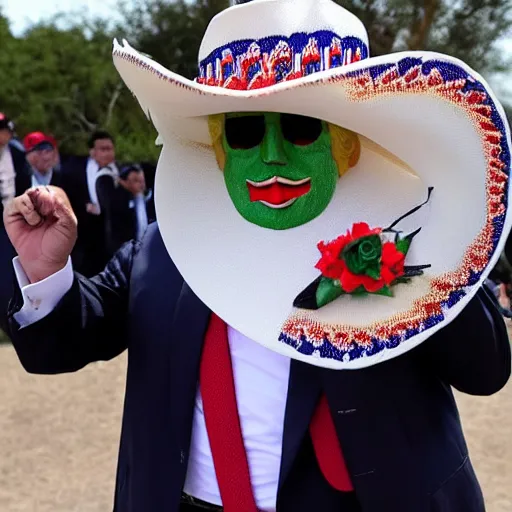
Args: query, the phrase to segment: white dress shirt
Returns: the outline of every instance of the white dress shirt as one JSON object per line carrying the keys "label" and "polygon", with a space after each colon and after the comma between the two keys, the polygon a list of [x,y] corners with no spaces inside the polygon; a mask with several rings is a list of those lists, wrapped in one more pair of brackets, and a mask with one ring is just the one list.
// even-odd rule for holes
{"label": "white dress shirt", "polygon": [[53,169],[51,169],[45,174],[40,173],[40,172],[33,168],[32,167],[32,172],[31,181],[32,187],[45,186],[50,185],[53,175]]}
{"label": "white dress shirt", "polygon": [[96,181],[98,177],[108,173],[108,174],[112,174],[115,179],[119,175],[118,170],[116,164],[114,163],[109,164],[109,166],[103,169],[101,173],[100,172],[99,164],[93,158],[89,158],[87,162],[86,171],[88,191],[91,203],[97,207],[97,211],[100,212],[100,206],[96,188]]}
{"label": "white dress shirt", "polygon": [[[229,326],[228,333],[240,423],[250,470],[251,480],[258,509],[264,512],[275,512],[281,457],[285,410],[291,359],[273,352],[250,340]],[[213,504],[222,505],[204,418],[201,394],[198,388],[194,412],[192,437],[184,492],[199,499]],[[13,316],[22,328],[43,318],[50,313],[73,284],[73,273],[70,259],[64,269],[38,283],[30,284],[18,258],[14,258],[13,263],[24,301],[22,309]]]}
{"label": "white dress shirt", "polygon": [[0,201],[5,204],[16,195],[15,184],[15,177],[16,175],[12,158],[12,155],[8,143],[4,148],[0,150]]}

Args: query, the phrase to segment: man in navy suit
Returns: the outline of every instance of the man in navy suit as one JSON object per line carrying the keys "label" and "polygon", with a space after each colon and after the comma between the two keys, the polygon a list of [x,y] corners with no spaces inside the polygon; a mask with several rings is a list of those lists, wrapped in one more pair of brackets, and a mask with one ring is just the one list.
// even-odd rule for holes
{"label": "man in navy suit", "polygon": [[[115,159],[115,144],[111,135],[103,131],[99,131],[92,134],[89,140],[89,157],[76,157],[68,159],[62,167],[62,187],[66,192],[77,217],[79,227],[78,240],[73,252],[73,262],[75,269],[87,276],[93,276],[101,270],[109,259],[108,248],[108,236],[101,204],[97,193],[98,179],[101,183],[100,188],[113,189],[113,179],[117,179],[118,169]],[[102,179],[111,174],[112,179]]]}
{"label": "man in navy suit", "polygon": [[108,236],[108,250],[111,257],[124,243],[134,239],[141,239],[149,224],[155,221],[155,211],[153,191],[147,189],[144,170],[139,164],[133,163],[122,167],[119,174],[118,186],[114,188],[108,186],[98,186],[98,196],[101,204],[105,205],[104,217]]}
{"label": "man in navy suit", "polygon": [[[310,511],[341,512],[484,512],[483,498],[470,461],[451,387],[473,395],[490,395],[501,389],[509,379],[511,353],[505,325],[485,289],[481,289],[457,319],[417,348],[393,360],[358,371],[334,371],[316,367],[270,352],[229,327],[229,338],[239,412],[259,510],[290,512]],[[114,511],[121,512],[221,510],[212,454],[204,429],[203,403],[198,398],[198,382],[211,313],[186,284],[166,251],[156,223],[149,227],[142,241],[124,244],[102,273],[90,280],[72,271],[69,257],[76,238],[76,219],[61,189],[34,189],[11,203],[5,215],[6,227],[20,257],[14,262],[19,285],[9,308],[10,335],[23,366],[30,373],[53,374],[76,371],[95,361],[112,359],[128,348],[129,362]],[[321,393],[325,395],[354,489],[350,492],[339,492],[329,481],[315,451],[309,427]],[[236,488],[239,474],[231,476]]]}

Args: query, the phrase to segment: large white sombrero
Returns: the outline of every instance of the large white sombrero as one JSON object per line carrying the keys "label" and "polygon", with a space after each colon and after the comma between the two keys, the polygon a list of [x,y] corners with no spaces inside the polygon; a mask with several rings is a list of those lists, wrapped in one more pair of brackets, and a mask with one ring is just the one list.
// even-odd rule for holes
{"label": "large white sombrero", "polygon": [[[368,40],[364,26],[353,15],[330,0],[258,0],[226,9],[211,21],[199,53],[199,78],[193,82],[173,73],[125,44],[114,44],[114,62],[121,75],[155,125],[163,145],[156,178],[156,205],[161,233],[169,253],[190,287],[204,303],[235,329],[272,350],[315,365],[338,369],[353,369],[369,366],[407,352],[454,319],[472,298],[497,259],[512,224],[508,211],[509,191],[510,133],[503,109],[485,81],[462,61],[432,52],[406,52],[368,59]],[[283,231],[265,229],[243,220],[232,204],[212,148],[207,122],[208,115],[242,111],[293,113],[318,118],[359,133],[363,148],[359,163],[339,180],[333,200],[323,214],[303,226]],[[398,225],[405,234],[421,227],[407,256],[406,265],[431,265],[423,275],[396,287],[393,298],[373,295],[362,297],[344,295],[317,311],[292,307],[297,295],[318,277],[318,241],[334,239],[358,221],[384,227],[426,199],[428,188],[434,187],[429,203]]]}

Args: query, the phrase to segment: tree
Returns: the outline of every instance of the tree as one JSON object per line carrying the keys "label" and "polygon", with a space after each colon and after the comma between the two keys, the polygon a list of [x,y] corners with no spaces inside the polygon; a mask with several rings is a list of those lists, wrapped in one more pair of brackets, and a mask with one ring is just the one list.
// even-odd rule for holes
{"label": "tree", "polygon": [[[512,0],[334,0],[339,4],[351,11],[363,22],[368,31],[372,55],[376,56],[404,50],[430,50],[458,57],[479,72],[486,74],[502,73],[512,65],[504,58],[498,44],[512,32]],[[136,47],[170,69],[189,78],[197,76],[197,56],[202,37],[209,21],[215,14],[228,6],[229,0],[198,0],[194,1],[174,0],[136,0],[135,6],[125,7],[124,12],[125,20],[124,27],[131,27],[130,37]]]}
{"label": "tree", "polygon": [[106,23],[100,20],[78,20],[65,29],[58,27],[57,20],[32,27],[20,38],[14,38],[0,17],[0,75],[2,79],[0,90],[0,110],[5,111],[16,121],[18,131],[23,135],[30,131],[40,130],[53,134],[59,142],[62,153],[84,153],[87,149],[86,143],[92,131],[99,128],[109,129],[116,138],[120,157],[127,160],[138,159],[155,160],[159,150],[153,145],[156,135],[132,96],[123,83],[112,63],[112,43],[113,35]]}
{"label": "tree", "polygon": [[357,15],[368,29],[372,55],[380,55],[401,50],[430,50],[448,54],[461,59],[479,72],[505,71],[506,64],[497,45],[500,40],[511,34],[512,24],[512,0],[335,0],[341,5]]}
{"label": "tree", "polygon": [[198,63],[197,58],[200,45],[208,24],[215,15],[229,6],[229,0],[197,0],[193,2],[181,0],[170,1],[162,0],[140,0],[132,4],[122,4],[122,10],[125,20],[118,30],[126,36],[126,30],[129,26],[128,35],[138,50],[142,51],[180,75],[193,79],[197,76]]}

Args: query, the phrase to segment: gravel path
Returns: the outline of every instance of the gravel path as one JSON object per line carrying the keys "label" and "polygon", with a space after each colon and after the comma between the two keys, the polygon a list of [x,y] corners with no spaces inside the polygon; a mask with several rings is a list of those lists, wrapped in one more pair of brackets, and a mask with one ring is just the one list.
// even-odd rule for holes
{"label": "gravel path", "polygon": [[122,406],[126,359],[123,355],[113,362],[93,364],[79,373],[60,376],[37,376],[25,374],[11,346],[0,346],[0,512],[108,512],[112,510],[113,492]]}
{"label": "gravel path", "polygon": [[[12,348],[0,344],[0,512],[111,512],[126,364],[125,355],[109,363],[95,364],[76,374],[52,377],[28,375],[21,367]],[[489,512],[512,512],[512,383],[498,395],[488,398],[478,398],[458,395],[462,415],[472,457],[486,496]]]}

